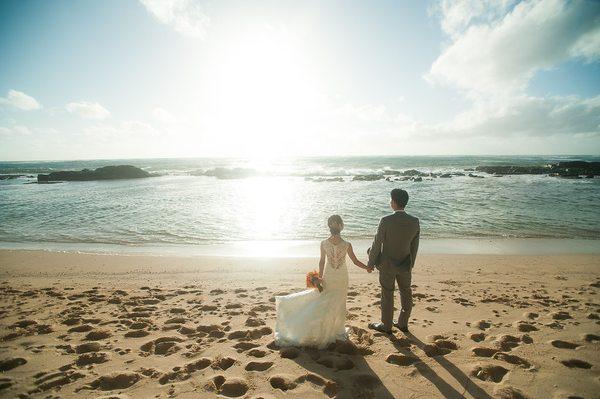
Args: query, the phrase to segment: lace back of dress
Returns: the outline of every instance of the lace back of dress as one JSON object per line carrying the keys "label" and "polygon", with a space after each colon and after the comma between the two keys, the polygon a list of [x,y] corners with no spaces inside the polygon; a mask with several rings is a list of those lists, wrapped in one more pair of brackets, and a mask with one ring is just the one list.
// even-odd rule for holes
{"label": "lace back of dress", "polygon": [[348,243],[342,240],[340,243],[336,244],[331,243],[329,240],[325,240],[324,244],[328,262],[331,267],[338,269],[345,264],[345,259],[347,252],[348,247]]}

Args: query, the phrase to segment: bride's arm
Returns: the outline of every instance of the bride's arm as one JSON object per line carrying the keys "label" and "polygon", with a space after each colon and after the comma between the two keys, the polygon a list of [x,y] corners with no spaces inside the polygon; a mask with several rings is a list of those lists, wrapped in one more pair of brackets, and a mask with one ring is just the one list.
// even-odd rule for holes
{"label": "bride's arm", "polygon": [[366,270],[369,270],[369,268],[363,263],[359,260],[357,258],[355,254],[354,253],[353,248],[351,244],[348,245],[348,249],[347,251],[348,255],[354,264],[359,267]]}
{"label": "bride's arm", "polygon": [[321,278],[322,280],[324,268],[326,255],[325,252],[325,250],[322,243],[321,242],[320,251],[319,271],[319,278]]}

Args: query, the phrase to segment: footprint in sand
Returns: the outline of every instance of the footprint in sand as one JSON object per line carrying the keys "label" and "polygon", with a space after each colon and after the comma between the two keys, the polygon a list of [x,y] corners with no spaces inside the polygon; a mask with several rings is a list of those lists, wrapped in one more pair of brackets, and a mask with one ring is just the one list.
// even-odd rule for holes
{"label": "footprint in sand", "polygon": [[125,389],[131,387],[141,379],[141,377],[138,373],[132,372],[115,372],[107,375],[101,376],[95,380],[90,383],[88,389],[96,389],[108,391],[111,390]]}
{"label": "footprint in sand", "polygon": [[76,359],[75,364],[80,367],[81,367],[93,364],[99,364],[109,361],[109,355],[104,352],[91,352],[82,354]]}
{"label": "footprint in sand", "polygon": [[145,330],[132,330],[134,331],[129,331],[124,334],[125,337],[128,338],[141,338],[146,336],[149,335],[149,332]]}
{"label": "footprint in sand", "polygon": [[512,355],[507,353],[502,352],[498,352],[492,357],[495,359],[504,361],[508,363],[520,366],[524,368],[529,368],[531,365],[527,360],[516,355]]}
{"label": "footprint in sand", "polygon": [[247,355],[258,358],[261,358],[267,355],[267,352],[263,350],[259,349],[252,349],[247,352]]}
{"label": "footprint in sand", "polygon": [[[207,335],[212,338],[222,338],[225,334],[224,330],[221,326],[215,325],[200,325],[196,327],[197,331],[205,336]],[[227,327],[224,329],[226,330],[229,328]]]}
{"label": "footprint in sand", "polygon": [[280,390],[285,392],[292,389],[296,388],[298,384],[295,382],[295,378],[289,375],[283,374],[277,374],[279,375],[274,375],[269,378],[269,382],[272,387],[276,389],[280,389]]}
{"label": "footprint in sand", "polygon": [[84,339],[88,341],[96,341],[108,338],[112,336],[112,333],[108,330],[93,330],[95,331],[91,331],[87,334],[86,335]]}
{"label": "footprint in sand", "polygon": [[187,319],[182,317],[173,317],[175,318],[171,318],[165,321],[165,324],[182,324],[186,323]]}
{"label": "footprint in sand", "polygon": [[517,321],[516,323],[516,327],[519,332],[525,332],[538,331],[539,329],[535,326],[531,324],[524,321]]}
{"label": "footprint in sand", "polygon": [[23,365],[27,363],[27,360],[23,358],[7,358],[9,359],[1,360],[0,363],[0,372],[3,372],[11,370],[19,366]]}
{"label": "footprint in sand", "polygon": [[12,379],[8,377],[0,377],[0,392],[5,389],[10,388],[13,384],[14,383]]}
{"label": "footprint in sand", "polygon": [[310,383],[314,387],[312,388],[322,389],[322,392],[329,397],[333,397],[338,393],[338,387],[336,382],[330,380],[326,380],[320,376],[312,373],[307,373],[306,375],[298,377],[295,382],[300,384],[306,382]]}
{"label": "footprint in sand", "polygon": [[262,327],[264,328],[249,330],[240,330],[231,332],[228,336],[229,339],[242,340],[255,340],[260,338],[265,335],[270,335],[274,331],[269,327]]}
{"label": "footprint in sand", "polygon": [[233,345],[233,348],[239,353],[252,349],[259,347],[261,345],[249,342],[240,342]]}
{"label": "footprint in sand", "polygon": [[350,359],[346,357],[339,356],[333,355],[326,355],[328,356],[323,356],[316,359],[316,362],[328,368],[339,370],[348,370],[354,368],[355,366],[354,362]]}
{"label": "footprint in sand", "polygon": [[176,337],[161,337],[151,341],[150,341],[140,347],[143,355],[148,355],[153,354],[157,355],[168,356],[180,350],[182,348],[176,343],[182,342],[183,339]]}
{"label": "footprint in sand", "polygon": [[600,341],[600,336],[595,334],[585,334],[584,336],[583,334],[583,339],[588,342],[596,342]]}
{"label": "footprint in sand", "polygon": [[297,358],[300,354],[300,350],[298,348],[294,347],[284,347],[286,348],[281,348],[279,353],[282,358],[286,358],[291,359]]}
{"label": "footprint in sand", "polygon": [[581,345],[578,344],[561,340],[553,340],[549,342],[553,347],[554,347],[562,349],[575,349]]}
{"label": "footprint in sand", "polygon": [[489,364],[484,365],[479,365],[474,367],[471,371],[471,375],[483,381],[491,381],[497,383],[501,382],[504,377],[509,371],[505,367]]}
{"label": "footprint in sand", "polygon": [[78,354],[86,353],[91,352],[97,352],[101,350],[101,345],[97,342],[91,342],[87,343],[84,343],[77,346],[76,345],[75,352]]}
{"label": "footprint in sand", "polygon": [[249,317],[245,322],[245,326],[250,327],[257,327],[262,326],[266,324],[263,320],[251,317]]}
{"label": "footprint in sand", "polygon": [[572,319],[572,317],[568,312],[560,311],[551,314],[553,320],[563,320]]}
{"label": "footprint in sand", "polygon": [[521,341],[521,338],[519,337],[514,336],[510,335],[502,335],[496,339],[495,344],[500,350],[505,351],[509,351],[516,347],[520,345]]}
{"label": "footprint in sand", "polygon": [[474,347],[470,350],[475,356],[484,357],[491,357],[497,353],[498,349],[486,347]]}
{"label": "footprint in sand", "polygon": [[457,350],[458,348],[457,344],[454,342],[450,340],[446,339],[436,339],[433,344],[439,348],[451,350]]}
{"label": "footprint in sand", "polygon": [[476,342],[480,342],[484,340],[486,336],[485,333],[471,333],[469,336],[470,339]]}
{"label": "footprint in sand", "polygon": [[428,357],[433,357],[442,356],[450,353],[451,351],[450,349],[442,348],[437,346],[433,344],[425,344],[422,349]]}
{"label": "footprint in sand", "polygon": [[71,317],[62,321],[61,324],[65,325],[70,326],[77,324],[81,322],[81,318],[77,317]]}
{"label": "footprint in sand", "polygon": [[569,368],[574,368],[589,369],[593,366],[591,364],[585,361],[578,359],[569,359],[565,360],[561,360],[562,364]]}
{"label": "footprint in sand", "polygon": [[249,389],[249,384],[245,379],[237,377],[233,377],[227,378],[221,375],[217,375],[210,381],[206,385],[206,389],[210,391],[216,391],[218,394],[229,397],[239,397],[244,395]]}
{"label": "footprint in sand", "polygon": [[480,320],[474,323],[473,322],[474,327],[475,327],[481,330],[485,330],[491,327],[491,322],[484,320]]}
{"label": "footprint in sand", "polygon": [[255,306],[250,310],[253,312],[261,313],[269,311],[274,311],[275,309],[275,307],[271,305],[261,304],[256,306]]}
{"label": "footprint in sand", "polygon": [[400,366],[408,366],[420,361],[420,359],[416,357],[412,356],[408,356],[400,354],[389,354],[386,359],[387,364],[388,363],[393,364]]}
{"label": "footprint in sand", "polygon": [[69,384],[77,380],[85,377],[85,374],[71,370],[65,370],[67,371],[50,372],[52,373],[41,372],[34,375],[34,384],[36,387],[28,393],[34,393],[43,392]]}
{"label": "footprint in sand", "polygon": [[93,330],[95,328],[91,325],[87,324],[83,324],[83,325],[76,326],[71,328],[67,330],[68,333],[79,332],[88,332]]}
{"label": "footprint in sand", "polygon": [[188,373],[191,373],[195,371],[202,370],[210,366],[213,362],[213,360],[209,358],[203,357],[185,365],[184,368]]}
{"label": "footprint in sand", "polygon": [[216,358],[211,365],[213,369],[217,369],[226,370],[236,363],[236,359],[229,357],[223,357],[221,358]]}
{"label": "footprint in sand", "polygon": [[273,366],[273,362],[260,362],[252,361],[247,364],[246,363],[245,370],[248,371],[257,371],[261,372],[267,370]]}
{"label": "footprint in sand", "polygon": [[496,398],[501,399],[529,399],[521,391],[513,387],[509,386],[504,386],[503,384],[496,387],[493,392]]}

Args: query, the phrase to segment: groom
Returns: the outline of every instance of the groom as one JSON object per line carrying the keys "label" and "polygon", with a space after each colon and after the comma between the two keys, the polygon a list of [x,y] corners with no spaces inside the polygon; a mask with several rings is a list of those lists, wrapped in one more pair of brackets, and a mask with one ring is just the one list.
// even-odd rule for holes
{"label": "groom", "polygon": [[395,286],[397,282],[400,295],[401,305],[401,311],[397,322],[392,325],[404,332],[408,332],[408,323],[412,305],[411,274],[418,251],[420,230],[419,219],[408,214],[404,210],[409,198],[408,193],[401,189],[392,189],[391,194],[391,206],[395,213],[383,217],[380,221],[377,232],[369,252],[368,268],[376,267],[379,271],[379,279],[381,287],[381,323],[369,323],[369,328],[385,333],[391,334],[394,304],[394,295]]}

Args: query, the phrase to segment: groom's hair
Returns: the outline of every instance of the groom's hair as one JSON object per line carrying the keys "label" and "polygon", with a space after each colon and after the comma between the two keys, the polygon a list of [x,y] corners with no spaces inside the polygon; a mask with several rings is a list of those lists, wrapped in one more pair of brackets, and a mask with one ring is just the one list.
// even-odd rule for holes
{"label": "groom's hair", "polygon": [[408,202],[409,198],[408,194],[405,190],[396,188],[391,191],[391,198],[399,207],[404,208]]}

